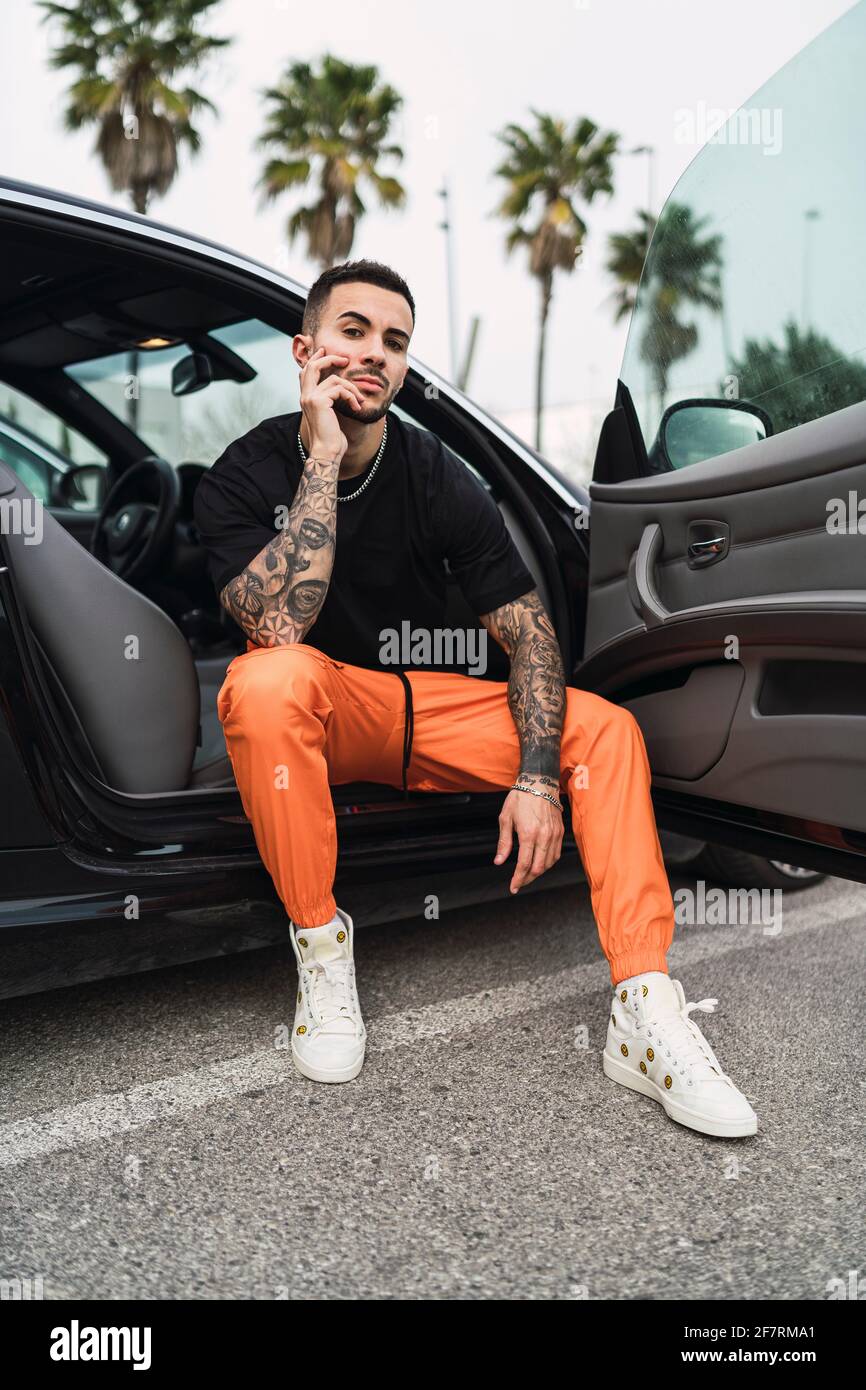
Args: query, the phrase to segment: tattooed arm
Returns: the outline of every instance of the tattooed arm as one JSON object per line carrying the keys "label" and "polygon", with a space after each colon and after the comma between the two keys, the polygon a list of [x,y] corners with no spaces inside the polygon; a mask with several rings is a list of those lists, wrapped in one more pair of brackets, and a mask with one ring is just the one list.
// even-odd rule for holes
{"label": "tattooed arm", "polygon": [[349,361],[345,354],[328,353],[323,346],[312,352],[305,343],[307,359],[300,373],[300,403],[311,438],[310,453],[284,527],[220,593],[221,603],[251,640],[266,648],[302,642],[319,615],[331,580],[336,542],[337,485],[340,466],[348,444],[333,408],[337,400],[349,402],[355,410],[363,410],[364,395],[339,373],[338,364]]}
{"label": "tattooed arm", "polygon": [[302,642],[318,616],[328,591],[335,553],[337,493],[340,460],[309,457],[284,527],[220,593],[221,603],[251,640],[265,647]]}
{"label": "tattooed arm", "polygon": [[510,887],[512,893],[537,878],[559,858],[563,834],[562,814],[550,801],[527,792],[540,791],[559,799],[560,745],[566,701],[564,671],[556,635],[536,588],[526,594],[479,619],[510,657],[508,699],[521,747],[520,771],[515,783],[528,791],[510,791],[499,818],[500,836],[494,863],[503,863],[510,853],[515,830],[519,841],[519,855]]}

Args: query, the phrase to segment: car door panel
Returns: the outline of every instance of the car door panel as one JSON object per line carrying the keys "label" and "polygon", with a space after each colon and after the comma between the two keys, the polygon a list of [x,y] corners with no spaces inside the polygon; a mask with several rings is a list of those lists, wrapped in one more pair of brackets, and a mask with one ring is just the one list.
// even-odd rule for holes
{"label": "car door panel", "polygon": [[664,673],[664,680],[641,693],[620,695],[620,702],[626,705],[636,717],[651,751],[653,771],[656,777],[692,782],[706,774],[722,757],[744,681],[744,668],[737,662],[692,667],[681,666]]}
{"label": "car door panel", "polygon": [[[866,404],[860,404],[683,471],[592,486],[592,529],[586,646],[577,682],[623,704],[634,713],[644,734],[657,788],[827,825],[866,832],[866,537],[857,527],[856,497],[866,496]],[[689,538],[697,521],[716,523],[728,539],[723,555],[706,566],[690,564]],[[839,532],[827,523],[838,502],[848,507],[850,528]]]}
{"label": "car door panel", "polygon": [[[629,591],[629,567],[648,526],[659,524],[663,534],[663,547],[654,564],[656,590],[663,605],[670,613],[741,599],[756,602],[756,596],[793,594],[802,599],[802,590],[849,591],[866,589],[866,538],[861,534],[837,534],[828,529],[828,499],[847,500],[850,493],[866,497],[866,402],[680,472],[610,484],[591,483],[592,539],[590,562],[590,595],[585,653],[588,657],[607,641],[642,622]],[[711,519],[726,523],[730,533],[728,553],[712,565],[693,570],[688,563],[688,529],[695,521]]]}

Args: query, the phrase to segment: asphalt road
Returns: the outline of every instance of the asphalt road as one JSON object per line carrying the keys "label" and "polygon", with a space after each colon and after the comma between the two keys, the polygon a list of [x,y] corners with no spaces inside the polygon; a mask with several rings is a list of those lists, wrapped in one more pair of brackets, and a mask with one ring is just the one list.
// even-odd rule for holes
{"label": "asphalt road", "polygon": [[830,881],[785,899],[782,931],[770,936],[757,924],[682,927],[669,959],[690,1000],[718,996],[717,1012],[695,1015],[728,1070],[760,1115],[758,1136],[737,1142],[705,1138],[670,1122],[655,1104],[606,1080],[599,1061],[607,1022],[608,980],[583,886],[363,930],[356,941],[359,988],[369,1033],[366,1068],[353,1084],[330,1088],[301,1079],[276,1041],[292,1020],[296,973],[288,945],[2,1002],[3,1099],[0,1114],[0,1279],[42,1277],[46,1299],[446,1298],[451,1299],[826,1299],[828,1282],[866,1267],[862,1036],[866,887]]}

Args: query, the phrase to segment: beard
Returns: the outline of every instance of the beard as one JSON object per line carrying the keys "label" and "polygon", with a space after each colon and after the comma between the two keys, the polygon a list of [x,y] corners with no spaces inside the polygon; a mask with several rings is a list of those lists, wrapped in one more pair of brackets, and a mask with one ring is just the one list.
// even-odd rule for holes
{"label": "beard", "polygon": [[333,408],[335,413],[345,418],[364,424],[372,424],[381,419],[387,412],[393,399],[393,393],[384,392],[379,402],[366,405],[360,410],[356,410],[347,402],[342,399],[335,400]]}

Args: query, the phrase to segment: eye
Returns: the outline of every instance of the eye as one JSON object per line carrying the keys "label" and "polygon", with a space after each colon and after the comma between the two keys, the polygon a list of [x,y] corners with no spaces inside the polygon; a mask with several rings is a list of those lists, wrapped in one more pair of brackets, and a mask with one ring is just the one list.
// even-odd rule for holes
{"label": "eye", "polygon": [[390,346],[396,350],[401,351],[403,347],[402,342],[397,340],[390,340]]}

